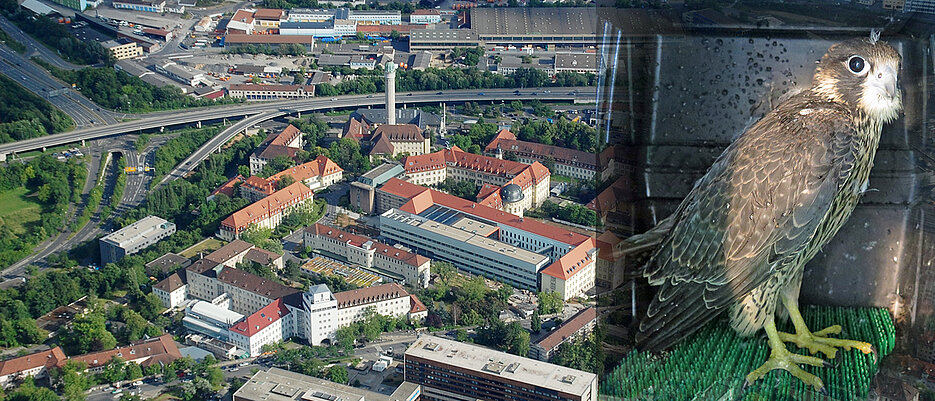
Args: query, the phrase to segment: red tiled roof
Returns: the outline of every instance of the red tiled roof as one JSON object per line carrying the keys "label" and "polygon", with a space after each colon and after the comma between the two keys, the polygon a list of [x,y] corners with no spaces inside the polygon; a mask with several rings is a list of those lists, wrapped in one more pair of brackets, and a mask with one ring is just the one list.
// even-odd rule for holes
{"label": "red tiled roof", "polygon": [[408,202],[399,209],[412,213],[420,213],[433,204],[437,204],[501,224],[532,233],[570,245],[577,245],[592,239],[584,235],[572,232],[531,219],[524,218],[451,195],[394,178],[391,178],[378,190],[411,200],[417,194],[428,193],[426,200],[418,202]]}
{"label": "red tiled roof", "polygon": [[353,139],[358,141],[364,137],[369,135],[370,126],[365,121],[352,117],[345,126],[342,137],[349,137]]}
{"label": "red tiled roof", "polygon": [[283,129],[279,134],[274,137],[270,143],[270,145],[276,145],[285,146],[292,141],[301,134],[300,130],[296,127],[290,124]]}
{"label": "red tiled roof", "polygon": [[234,188],[237,183],[241,183],[244,181],[244,177],[238,174],[238,175],[232,178],[223,184],[211,193],[214,195],[222,193],[230,197],[234,197]]}
{"label": "red tiled roof", "polygon": [[204,259],[210,260],[218,263],[219,264],[223,264],[240,254],[254,247],[254,245],[248,242],[242,240],[236,239],[204,257]]}
{"label": "red tiled roof", "polygon": [[275,192],[275,186],[273,182],[258,176],[252,176],[247,178],[244,182],[242,186],[244,188],[248,188],[257,192],[269,195]]}
{"label": "red tiled roof", "polygon": [[231,17],[231,21],[238,21],[243,22],[247,24],[252,24],[254,20],[254,13],[247,10],[241,9],[236,11],[234,15]]}
{"label": "red tiled roof", "polygon": [[597,319],[597,310],[593,307],[589,307],[578,312],[571,318],[567,320],[560,326],[538,341],[536,345],[548,351],[552,350],[563,342],[567,338],[572,336],[588,324]]}
{"label": "red tiled roof", "polygon": [[495,136],[491,141],[485,148],[484,151],[488,153],[494,151],[499,143],[500,140],[508,139],[515,140],[517,136],[510,131],[506,129],[501,129]]}
{"label": "red tiled roof", "polygon": [[338,165],[323,155],[319,155],[315,160],[287,169],[268,178],[268,182],[277,182],[286,175],[291,175],[297,181],[304,181],[313,177],[322,176],[328,176],[343,171]]}
{"label": "red tiled roof", "polygon": [[420,266],[430,259],[401,249],[395,248],[364,236],[357,235],[337,228],[317,223],[306,228],[306,232],[330,238],[341,243],[349,243],[357,247],[362,247],[364,243],[370,241],[375,250],[375,253],[391,259],[395,259],[413,266]]}
{"label": "red tiled roof", "polygon": [[417,126],[413,124],[396,124],[392,125],[388,124],[381,124],[374,132],[372,137],[376,138],[379,136],[386,136],[392,142],[421,142],[425,140],[421,129]]}
{"label": "red tiled roof", "polygon": [[420,9],[412,12],[411,15],[440,15],[440,13],[438,10],[430,9]]}
{"label": "red tiled roof", "polygon": [[60,347],[57,346],[51,349],[30,354],[10,359],[4,361],[0,361],[0,376],[5,376],[37,368],[43,366],[47,368],[65,366],[66,357]]}
{"label": "red tiled roof", "polygon": [[139,365],[146,367],[158,363],[168,363],[182,357],[171,335],[166,334],[159,337],[143,340],[133,343],[129,346],[106,351],[96,352],[70,358],[70,359],[85,363],[89,368],[99,367],[110,361],[115,356],[120,357],[128,362],[148,358]]}
{"label": "red tiled roof", "polygon": [[343,168],[342,168],[335,162],[328,158],[323,155],[319,155],[315,160],[319,163],[319,174],[323,176],[329,176],[339,172],[343,172]]}
{"label": "red tiled roof", "polygon": [[261,8],[256,10],[254,14],[254,18],[258,19],[269,20],[280,20],[285,12],[281,9],[265,9]]}
{"label": "red tiled roof", "polygon": [[231,331],[249,337],[256,334],[288,314],[290,312],[281,298],[276,300],[240,321],[230,328]]}
{"label": "red tiled roof", "polygon": [[403,297],[409,297],[410,294],[400,285],[395,283],[390,283],[372,287],[335,293],[334,296],[337,301],[339,309],[365,304]]}
{"label": "red tiled roof", "polygon": [[594,249],[594,239],[589,237],[586,241],[578,245],[554,262],[541,271],[540,273],[552,276],[564,280],[568,279],[580,271],[593,261],[590,255],[590,250]]}
{"label": "red tiled roof", "polygon": [[247,206],[225,218],[222,222],[222,226],[238,230],[246,227],[258,220],[269,218],[271,212],[274,214],[289,206],[312,197],[313,193],[310,189],[300,182],[296,182],[252,204]]}
{"label": "red tiled roof", "polygon": [[264,266],[268,265],[274,261],[283,257],[283,255],[260,248],[255,248],[248,250],[244,257],[244,260],[252,261]]}
{"label": "red tiled roof", "polygon": [[393,154],[395,147],[386,136],[380,135],[371,149],[370,155],[387,154],[388,155]]}
{"label": "red tiled roof", "polygon": [[602,215],[617,209],[619,202],[627,200],[629,192],[629,180],[627,176],[620,176],[612,185],[604,190],[588,203],[586,207]]}
{"label": "red tiled roof", "polygon": [[597,237],[596,242],[598,249],[599,249],[598,258],[610,261],[615,261],[617,258],[614,251],[614,247],[622,240],[609,230],[608,230]]}
{"label": "red tiled roof", "polygon": [[499,132],[484,149],[484,153],[492,153],[497,149],[498,145],[502,151],[511,151],[529,157],[540,157],[551,156],[559,163],[569,164],[573,163],[584,164],[595,169],[597,168],[598,160],[597,156],[590,152],[586,152],[573,149],[518,140],[512,132],[504,129]]}
{"label": "red tiled roof", "polygon": [[159,289],[168,293],[170,293],[180,288],[186,284],[182,278],[179,273],[180,271],[184,275],[185,270],[183,269],[178,272],[174,273],[168,277],[153,286],[153,288]]}
{"label": "red tiled roof", "polygon": [[223,97],[226,93],[223,89],[222,90],[218,90],[207,94],[201,97],[207,99],[212,100]]}
{"label": "red tiled roof", "polygon": [[242,289],[269,299],[278,299],[301,291],[297,289],[283,285],[277,282],[268,280],[239,269],[224,267],[218,275],[218,280],[222,282]]}
{"label": "red tiled roof", "polygon": [[416,295],[410,295],[410,302],[411,308],[409,313],[411,314],[423,312],[427,312],[427,307],[420,301]]}

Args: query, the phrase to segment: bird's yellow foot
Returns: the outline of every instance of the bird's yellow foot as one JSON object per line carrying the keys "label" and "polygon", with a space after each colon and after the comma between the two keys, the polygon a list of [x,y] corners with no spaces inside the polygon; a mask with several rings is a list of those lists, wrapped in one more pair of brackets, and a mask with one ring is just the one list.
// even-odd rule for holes
{"label": "bird's yellow foot", "polygon": [[780,339],[784,342],[791,342],[795,344],[800,348],[807,348],[812,355],[820,351],[829,358],[835,358],[837,350],[836,348],[843,348],[847,351],[854,347],[866,354],[875,352],[872,345],[868,343],[859,341],[833,338],[828,338],[828,334],[840,334],[842,326],[834,325],[813,333],[806,330],[798,331],[794,334],[782,332],[778,332]]}
{"label": "bird's yellow foot", "polygon": [[772,348],[771,356],[764,364],[746,376],[746,384],[751,384],[765,375],[772,370],[777,369],[782,369],[787,371],[807,384],[813,386],[816,391],[822,391],[824,386],[822,380],[816,376],[805,371],[797,366],[799,364],[806,364],[814,366],[819,366],[830,367],[830,364],[817,357],[796,354],[780,347],[778,348]]}

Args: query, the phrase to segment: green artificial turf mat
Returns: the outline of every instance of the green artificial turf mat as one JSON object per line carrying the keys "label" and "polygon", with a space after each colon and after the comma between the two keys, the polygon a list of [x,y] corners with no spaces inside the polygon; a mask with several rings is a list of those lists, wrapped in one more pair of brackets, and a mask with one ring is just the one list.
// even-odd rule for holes
{"label": "green artificial turf mat", "polygon": [[[739,337],[724,318],[709,324],[662,356],[635,351],[628,354],[615,369],[602,380],[600,386],[601,399],[612,400],[754,400],[758,401],[787,400],[865,400],[868,396],[872,378],[878,369],[879,359],[891,352],[895,343],[895,326],[887,310],[880,308],[852,308],[809,306],[802,310],[807,326],[814,332],[834,324],[841,324],[843,333],[831,337],[864,341],[874,344],[878,355],[864,354],[855,348],[847,352],[840,348],[835,359],[829,359],[819,352],[816,356],[837,365],[831,368],[800,366],[805,370],[818,376],[829,392],[827,398],[784,370],[774,370],[744,390],[745,376],[768,359],[769,349],[764,333],[745,339]],[[810,356],[807,349],[801,349],[787,342],[787,347],[794,352]],[[781,331],[794,332],[789,321],[778,324]]]}

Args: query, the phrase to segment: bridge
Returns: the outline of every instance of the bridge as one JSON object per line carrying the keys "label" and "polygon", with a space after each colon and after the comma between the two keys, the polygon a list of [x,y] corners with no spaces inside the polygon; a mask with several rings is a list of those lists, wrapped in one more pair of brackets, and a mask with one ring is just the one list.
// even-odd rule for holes
{"label": "bridge", "polygon": [[[50,147],[109,137],[190,125],[199,126],[203,123],[231,119],[243,119],[249,122],[237,131],[227,130],[210,141],[212,147],[203,146],[201,150],[220,147],[232,137],[247,127],[281,116],[299,113],[384,105],[384,93],[368,94],[256,103],[250,102],[235,105],[204,108],[168,113],[163,112],[136,120],[109,125],[82,129],[0,145],[0,161],[5,161],[10,155]],[[556,87],[551,88],[526,88],[453,90],[398,93],[396,97],[397,107],[404,105],[473,102],[488,103],[537,100],[551,102],[596,103],[596,87]],[[194,168],[208,153],[199,158],[197,153],[191,156],[190,165],[183,163],[182,169],[177,169],[173,174],[180,173],[188,167]]]}

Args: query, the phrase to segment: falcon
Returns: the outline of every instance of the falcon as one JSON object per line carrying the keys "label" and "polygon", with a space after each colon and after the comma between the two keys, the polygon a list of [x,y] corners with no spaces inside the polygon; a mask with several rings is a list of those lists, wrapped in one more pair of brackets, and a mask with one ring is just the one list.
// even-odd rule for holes
{"label": "falcon", "polygon": [[[875,32],[868,38],[853,39],[831,46],[817,64],[811,87],[786,100],[745,131],[725,150],[671,216],[644,235],[658,237],[658,245],[640,273],[657,289],[636,337],[640,348],[653,351],[666,349],[726,312],[733,330],[746,337],[765,329],[771,351],[768,361],[746,376],[748,385],[774,369],[783,369],[820,391],[824,385],[819,378],[801,369],[798,365],[831,366],[821,358],[788,352],[784,341],[834,359],[837,348],[855,348],[867,353],[873,352],[869,343],[828,337],[841,332],[839,324],[813,332],[806,326],[797,304],[804,266],[841,228],[868,187],[868,179],[884,124],[894,121],[902,109],[897,77],[902,57]],[[795,333],[778,332],[775,322],[776,317],[792,319]],[[630,242],[647,241],[645,237]]]}

